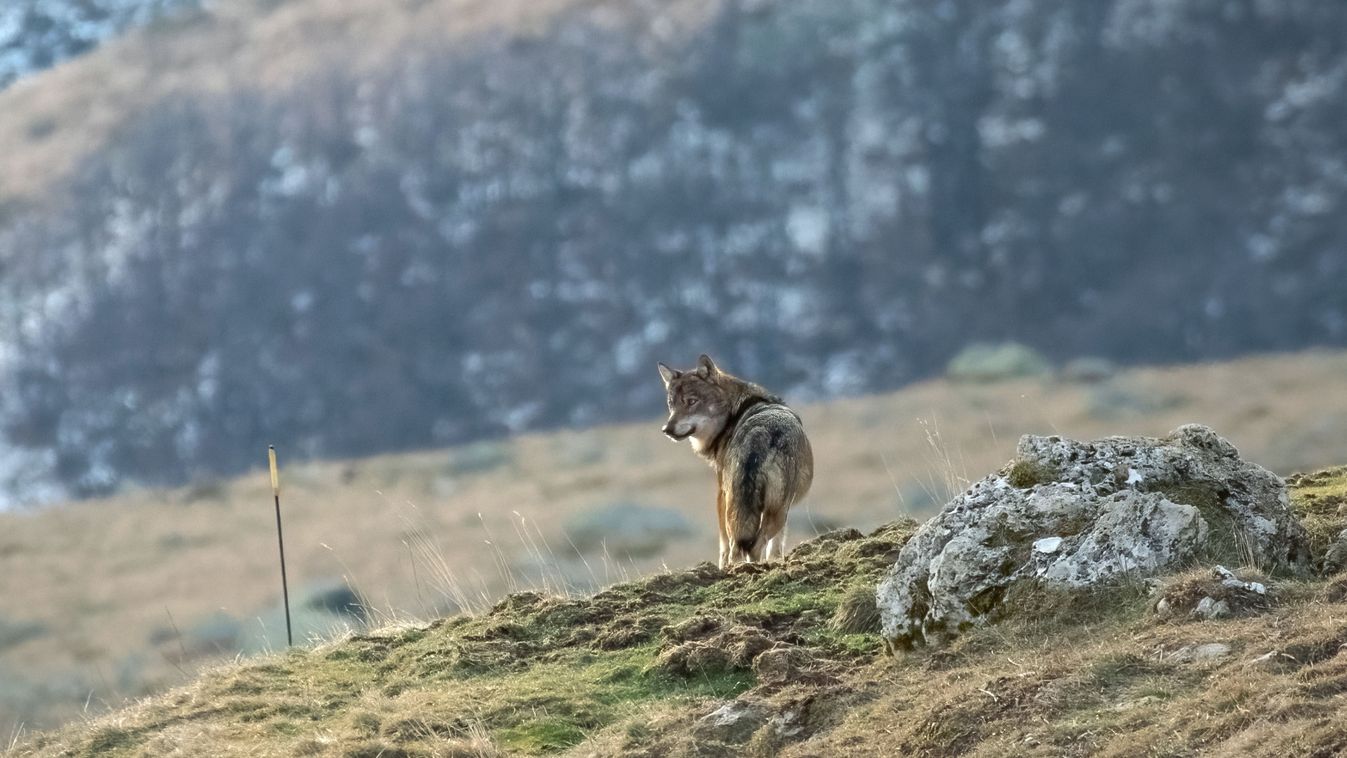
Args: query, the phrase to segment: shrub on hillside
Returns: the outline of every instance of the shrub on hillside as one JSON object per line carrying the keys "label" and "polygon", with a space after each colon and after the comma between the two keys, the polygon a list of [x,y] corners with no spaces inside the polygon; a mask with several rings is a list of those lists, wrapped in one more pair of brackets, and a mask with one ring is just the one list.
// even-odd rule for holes
{"label": "shrub on hillside", "polygon": [[952,380],[975,382],[993,382],[1016,378],[1044,376],[1051,372],[1051,367],[1048,361],[1034,349],[1019,343],[1007,342],[997,344],[979,343],[968,346],[958,353],[949,363],[946,373]]}

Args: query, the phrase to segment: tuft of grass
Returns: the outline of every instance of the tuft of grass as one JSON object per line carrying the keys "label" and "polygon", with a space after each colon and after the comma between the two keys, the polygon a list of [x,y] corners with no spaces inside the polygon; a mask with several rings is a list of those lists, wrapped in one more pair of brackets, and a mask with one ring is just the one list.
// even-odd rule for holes
{"label": "tuft of grass", "polygon": [[1013,462],[1005,471],[1005,476],[1009,484],[1018,489],[1032,489],[1035,485],[1049,483],[1057,480],[1059,473],[1051,467],[1027,460],[1020,459]]}
{"label": "tuft of grass", "polygon": [[852,635],[867,634],[876,634],[880,631],[881,617],[877,606],[875,588],[868,584],[861,584],[853,587],[845,592],[838,601],[837,608],[829,622],[829,629],[840,633]]}
{"label": "tuft of grass", "polygon": [[529,753],[544,753],[557,751],[574,746],[586,738],[586,732],[568,719],[544,715],[523,725],[508,728],[501,731],[500,738],[503,743],[513,749]]}
{"label": "tuft of grass", "polygon": [[1347,528],[1347,465],[1311,473],[1296,474],[1287,479],[1292,507],[1309,534],[1311,551],[1317,561],[1324,561],[1329,548],[1343,530]]}
{"label": "tuft of grass", "polygon": [[1030,579],[1018,581],[1007,587],[1000,607],[1001,620],[1034,634],[1054,634],[1063,629],[1102,623],[1126,626],[1147,617],[1151,592],[1147,583],[1139,578],[1124,577],[1107,584],[1083,588],[1072,588],[1044,585]]}

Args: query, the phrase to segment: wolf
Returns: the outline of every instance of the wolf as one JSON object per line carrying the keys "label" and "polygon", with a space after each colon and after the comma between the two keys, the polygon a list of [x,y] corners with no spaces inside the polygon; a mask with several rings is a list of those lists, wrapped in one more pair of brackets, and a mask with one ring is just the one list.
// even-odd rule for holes
{"label": "wolf", "polygon": [[772,556],[785,557],[787,511],[807,495],[813,479],[813,452],[799,416],[778,397],[760,386],[723,371],[704,353],[694,369],[679,371],[659,362],[658,369],[666,389],[669,418],[661,431],[675,442],[690,440],[693,450],[713,467],[718,482],[717,511],[719,535],[719,564],[722,569],[739,562],[755,563]]}

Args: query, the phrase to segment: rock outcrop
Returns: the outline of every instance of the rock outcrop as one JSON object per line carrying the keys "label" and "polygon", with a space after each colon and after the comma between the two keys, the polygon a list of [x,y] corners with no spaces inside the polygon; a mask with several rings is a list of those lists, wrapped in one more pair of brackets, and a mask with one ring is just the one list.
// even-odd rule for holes
{"label": "rock outcrop", "polygon": [[1311,564],[1306,532],[1290,511],[1285,485],[1277,475],[1239,458],[1236,448],[1206,427],[1188,424],[1162,439],[1125,437],[1079,442],[1053,437],[1025,436],[1019,443],[1015,462],[977,483],[950,503],[906,544],[876,593],[883,634],[890,647],[903,649],[940,640],[968,626],[985,622],[1007,611],[1005,600],[1010,587],[1026,580],[1075,589],[1154,574],[1202,560],[1239,564],[1251,562],[1271,572],[1306,574]]}

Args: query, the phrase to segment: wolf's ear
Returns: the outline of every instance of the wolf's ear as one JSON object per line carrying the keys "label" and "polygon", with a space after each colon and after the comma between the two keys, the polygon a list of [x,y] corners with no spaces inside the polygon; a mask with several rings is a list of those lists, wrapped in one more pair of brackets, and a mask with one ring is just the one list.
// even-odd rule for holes
{"label": "wolf's ear", "polygon": [[704,375],[709,376],[713,376],[720,373],[720,370],[707,354],[700,354],[698,361],[699,368]]}
{"label": "wolf's ear", "polygon": [[658,369],[662,380],[666,387],[667,388],[671,381],[679,376],[681,373],[660,362],[658,365]]}

